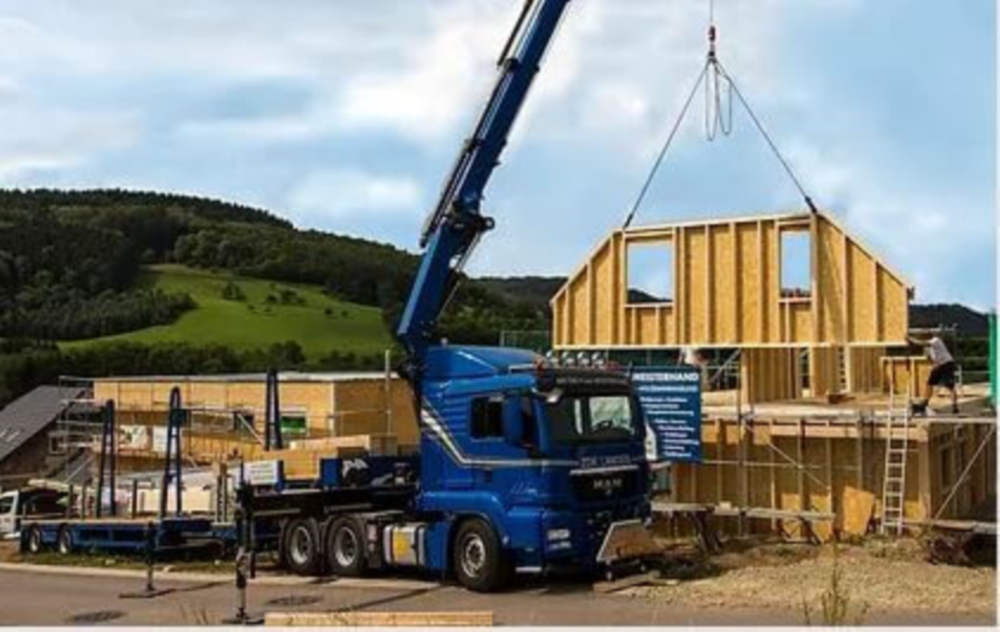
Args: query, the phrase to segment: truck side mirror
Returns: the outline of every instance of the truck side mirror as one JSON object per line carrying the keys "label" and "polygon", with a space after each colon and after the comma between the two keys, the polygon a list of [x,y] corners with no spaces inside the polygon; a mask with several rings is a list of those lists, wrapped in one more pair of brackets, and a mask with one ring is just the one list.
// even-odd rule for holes
{"label": "truck side mirror", "polygon": [[512,446],[519,447],[523,446],[524,426],[519,398],[515,397],[505,397],[503,405],[503,432],[505,442]]}

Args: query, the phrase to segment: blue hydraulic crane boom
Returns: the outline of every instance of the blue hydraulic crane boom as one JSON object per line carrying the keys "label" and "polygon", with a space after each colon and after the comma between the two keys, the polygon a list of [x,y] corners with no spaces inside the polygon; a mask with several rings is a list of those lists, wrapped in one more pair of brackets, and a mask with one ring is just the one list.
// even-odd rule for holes
{"label": "blue hydraulic crane boom", "polygon": [[493,219],[483,216],[480,208],[485,189],[502,153],[549,43],[570,0],[526,0],[515,26],[498,60],[499,75],[471,135],[465,142],[443,187],[436,207],[429,215],[423,228],[420,245],[425,250],[397,329],[397,336],[408,354],[406,370],[411,379],[419,379],[428,347],[435,345],[434,332],[437,321],[447,302],[465,262],[482,233],[493,227]]}

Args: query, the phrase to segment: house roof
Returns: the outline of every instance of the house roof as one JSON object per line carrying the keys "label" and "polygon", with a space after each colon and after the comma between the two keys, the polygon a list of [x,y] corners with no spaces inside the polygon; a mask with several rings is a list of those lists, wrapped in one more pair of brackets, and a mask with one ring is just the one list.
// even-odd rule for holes
{"label": "house roof", "polygon": [[80,398],[85,393],[84,389],[74,387],[40,386],[11,403],[0,411],[0,462],[15,452],[24,444],[58,418],[61,413],[76,399]]}

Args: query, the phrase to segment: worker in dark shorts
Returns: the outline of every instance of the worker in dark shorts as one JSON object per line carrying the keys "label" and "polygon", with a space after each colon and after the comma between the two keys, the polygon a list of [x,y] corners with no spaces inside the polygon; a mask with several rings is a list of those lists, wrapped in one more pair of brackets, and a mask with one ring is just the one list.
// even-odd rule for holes
{"label": "worker in dark shorts", "polygon": [[915,401],[912,406],[914,414],[926,414],[929,401],[933,395],[935,387],[944,387],[949,391],[952,403],[952,412],[958,415],[958,409],[956,383],[956,373],[957,367],[953,357],[939,336],[935,335],[928,340],[921,340],[909,338],[910,342],[923,348],[933,367],[925,387],[923,399]]}

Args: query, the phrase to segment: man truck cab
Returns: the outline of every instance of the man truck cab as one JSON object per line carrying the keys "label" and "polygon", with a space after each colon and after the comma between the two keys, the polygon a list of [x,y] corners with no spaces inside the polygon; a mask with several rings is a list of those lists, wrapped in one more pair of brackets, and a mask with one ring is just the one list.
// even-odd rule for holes
{"label": "man truck cab", "polygon": [[463,584],[489,589],[511,571],[545,572],[563,567],[595,568],[614,524],[619,531],[627,525],[641,526],[650,513],[648,465],[645,458],[645,424],[626,375],[605,370],[555,368],[532,352],[514,349],[440,346],[430,350],[421,395],[421,475],[416,507],[421,514],[452,516],[448,522],[472,523],[451,538],[453,567]]}

